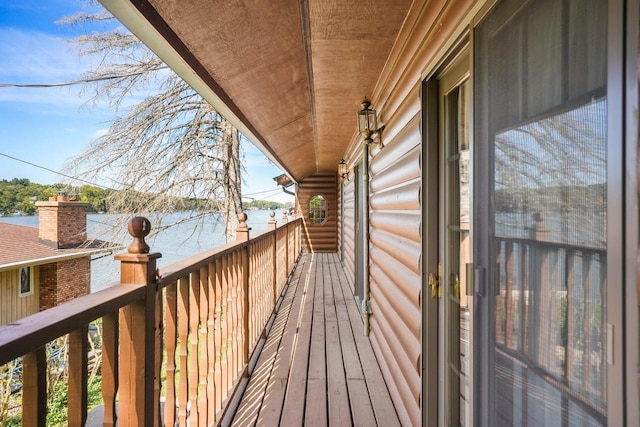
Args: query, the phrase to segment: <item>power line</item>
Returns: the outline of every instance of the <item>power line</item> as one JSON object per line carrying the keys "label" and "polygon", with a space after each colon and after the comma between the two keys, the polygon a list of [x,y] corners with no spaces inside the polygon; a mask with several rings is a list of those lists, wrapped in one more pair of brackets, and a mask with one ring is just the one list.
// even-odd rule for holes
{"label": "power line", "polygon": [[13,160],[30,165],[31,166],[45,170],[67,178],[86,183],[93,186],[109,190],[114,190],[113,188],[107,187],[103,185],[97,184],[86,180],[62,173],[58,171],[30,162],[7,154],[0,152],[0,155]]}
{"label": "power line", "polygon": [[0,83],[0,88],[43,88],[64,87],[96,82],[100,81],[104,81],[137,76],[151,72],[170,68],[167,66],[162,66],[153,69],[142,71],[126,74],[99,77],[65,82],[46,84],[27,84],[5,83]]}
{"label": "power line", "polygon": [[272,189],[258,192],[243,194],[243,198],[245,196],[251,196],[266,193],[277,192],[281,191],[279,187],[274,188],[276,189]]}

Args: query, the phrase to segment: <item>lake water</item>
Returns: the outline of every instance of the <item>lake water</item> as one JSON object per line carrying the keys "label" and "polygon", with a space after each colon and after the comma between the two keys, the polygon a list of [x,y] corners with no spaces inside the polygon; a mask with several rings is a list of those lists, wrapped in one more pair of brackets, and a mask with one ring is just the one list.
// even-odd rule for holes
{"label": "lake water", "polygon": [[[213,215],[204,220],[185,222],[159,232],[156,236],[147,240],[152,252],[160,252],[163,256],[156,262],[159,268],[206,250],[225,244],[224,224],[219,215]],[[114,254],[94,255],[91,264],[91,291],[94,292],[119,281],[119,262],[114,261]],[[115,215],[103,214],[87,214],[87,237],[113,241],[126,245],[133,241],[124,228],[118,234],[116,238],[112,232],[113,225],[117,218]],[[251,229],[251,235],[264,231],[268,228],[270,210],[247,211],[248,217],[247,223]],[[34,227],[38,227],[38,216],[17,216],[15,217],[0,217],[0,221]],[[188,218],[188,213],[178,213],[168,216],[164,223],[168,223],[178,220]],[[282,221],[282,211],[276,211],[276,219],[280,225]],[[153,229],[157,224],[151,219]]]}

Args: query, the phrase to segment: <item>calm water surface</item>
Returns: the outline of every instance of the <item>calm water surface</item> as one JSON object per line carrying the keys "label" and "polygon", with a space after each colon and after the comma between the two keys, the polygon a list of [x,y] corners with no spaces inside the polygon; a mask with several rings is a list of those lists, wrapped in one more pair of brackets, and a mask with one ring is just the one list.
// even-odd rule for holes
{"label": "calm water surface", "polygon": [[[189,221],[161,231],[154,237],[147,240],[153,252],[160,252],[163,256],[156,262],[159,268],[206,250],[225,244],[224,224],[218,216],[212,216],[203,221]],[[119,281],[119,263],[114,260],[114,254],[100,254],[93,256],[91,267],[91,288],[92,292],[102,289]],[[87,231],[88,237],[118,242],[127,245],[133,240],[125,230],[121,230],[114,238],[113,225],[117,218],[115,215],[103,214],[87,214]],[[265,210],[247,212],[248,216],[248,224],[253,235],[266,230],[270,211]],[[0,217],[0,221],[34,227],[38,227],[38,216],[23,216],[21,217]],[[167,222],[189,217],[187,213],[177,213],[168,218]],[[281,225],[282,217],[282,211],[276,211],[276,219]],[[157,226],[151,218],[152,227]]]}

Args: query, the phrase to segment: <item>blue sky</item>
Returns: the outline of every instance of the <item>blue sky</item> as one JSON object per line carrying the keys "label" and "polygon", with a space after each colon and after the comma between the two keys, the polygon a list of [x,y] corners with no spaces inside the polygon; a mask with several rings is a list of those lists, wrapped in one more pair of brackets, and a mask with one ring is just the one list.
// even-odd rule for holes
{"label": "blue sky", "polygon": [[[100,105],[88,109],[84,105],[88,97],[82,94],[79,86],[57,88],[14,88],[0,87],[0,179],[25,178],[41,184],[59,182],[64,179],[49,171],[5,157],[10,156],[57,171],[61,171],[66,160],[72,156],[81,153],[88,144],[108,128],[108,121],[116,115],[114,111]],[[55,24],[62,16],[70,16],[81,10],[83,2],[76,0],[0,0],[0,84],[48,84],[77,80],[89,64],[85,60],[81,60],[68,41],[78,35],[80,30]],[[278,189],[272,178],[282,172],[274,166],[251,144],[244,144],[243,151],[246,174],[242,193],[256,198],[286,202],[294,199]]]}

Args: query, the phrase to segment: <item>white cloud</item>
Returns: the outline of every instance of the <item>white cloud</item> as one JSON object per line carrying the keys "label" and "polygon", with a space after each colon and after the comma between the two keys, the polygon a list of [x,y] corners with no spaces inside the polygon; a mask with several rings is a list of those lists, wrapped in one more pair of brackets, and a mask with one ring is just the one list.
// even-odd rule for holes
{"label": "white cloud", "polygon": [[104,128],[100,129],[98,129],[92,134],[91,139],[96,139],[106,135],[108,133],[108,129]]}

